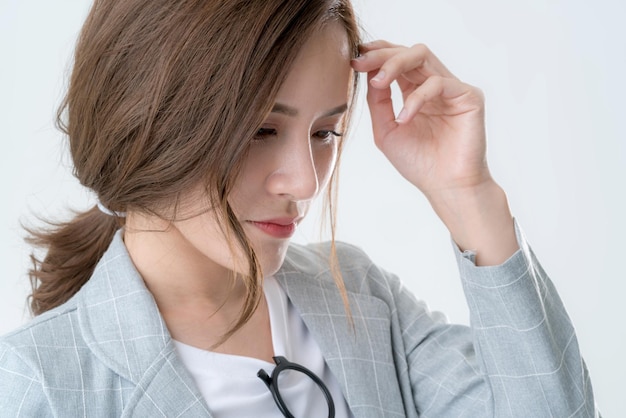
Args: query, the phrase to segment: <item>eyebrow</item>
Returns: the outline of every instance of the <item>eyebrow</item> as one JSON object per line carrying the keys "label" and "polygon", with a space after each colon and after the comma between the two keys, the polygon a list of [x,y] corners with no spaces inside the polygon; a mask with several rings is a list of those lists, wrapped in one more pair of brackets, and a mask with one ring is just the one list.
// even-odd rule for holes
{"label": "eyebrow", "polygon": [[[283,114],[287,116],[294,117],[298,115],[298,109],[285,104],[275,103],[270,113],[276,113]],[[337,115],[346,112],[348,107],[347,102],[341,105],[333,108],[324,113],[321,117],[328,117]]]}

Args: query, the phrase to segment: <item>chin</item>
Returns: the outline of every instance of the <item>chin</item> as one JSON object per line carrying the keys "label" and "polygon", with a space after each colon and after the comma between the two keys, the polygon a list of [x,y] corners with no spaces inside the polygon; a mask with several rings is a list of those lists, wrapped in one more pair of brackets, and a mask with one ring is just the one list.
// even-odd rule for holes
{"label": "chin", "polygon": [[270,276],[275,274],[281,267],[284,261],[286,254],[288,246],[288,242],[283,245],[276,247],[266,245],[257,252],[257,256],[259,259],[262,270],[264,276]]}

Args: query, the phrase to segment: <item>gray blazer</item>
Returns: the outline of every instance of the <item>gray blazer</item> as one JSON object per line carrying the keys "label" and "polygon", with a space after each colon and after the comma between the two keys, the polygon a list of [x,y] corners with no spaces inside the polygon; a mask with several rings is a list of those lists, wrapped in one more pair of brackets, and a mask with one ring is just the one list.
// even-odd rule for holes
{"label": "gray blazer", "polygon": [[[327,245],[307,246],[292,245],[284,263],[276,277],[315,338],[355,417],[592,417],[596,414],[590,380],[579,350],[572,325],[554,288],[520,235],[521,250],[501,266],[476,268],[471,253],[456,254],[471,314],[472,328],[447,324],[442,316],[431,312],[407,290],[397,278],[374,265],[358,248],[339,243],[338,252],[355,326],[349,327],[342,301],[326,263]],[[179,358],[155,302],[134,267],[118,232],[88,283],[69,301],[0,339],[0,417],[131,417],[209,417],[211,400],[203,399]]]}

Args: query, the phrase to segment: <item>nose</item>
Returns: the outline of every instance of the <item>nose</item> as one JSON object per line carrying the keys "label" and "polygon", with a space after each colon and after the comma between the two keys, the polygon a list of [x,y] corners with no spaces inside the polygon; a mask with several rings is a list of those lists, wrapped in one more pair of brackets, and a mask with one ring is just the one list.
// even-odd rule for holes
{"label": "nose", "polygon": [[315,158],[311,148],[311,144],[307,134],[304,138],[295,138],[286,141],[282,149],[278,150],[275,167],[268,177],[266,185],[269,192],[275,195],[281,196],[296,201],[303,201],[312,199],[317,195],[319,188],[319,183],[317,169],[315,162]]}

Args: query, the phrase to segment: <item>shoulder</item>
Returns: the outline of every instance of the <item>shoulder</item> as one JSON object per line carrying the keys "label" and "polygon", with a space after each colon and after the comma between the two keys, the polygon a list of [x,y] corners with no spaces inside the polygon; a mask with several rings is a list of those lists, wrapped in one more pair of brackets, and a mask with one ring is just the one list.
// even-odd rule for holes
{"label": "shoulder", "polygon": [[111,275],[118,274],[125,266],[119,268],[117,264],[123,264],[120,260],[123,254],[123,242],[119,232],[111,243],[108,250],[99,262],[91,278],[68,300],[64,303],[35,317],[17,329],[0,337],[0,344],[10,347],[14,350],[23,351],[42,344],[47,346],[49,341],[54,341],[58,344],[63,344],[68,340],[73,341],[79,337],[78,310],[80,305],[89,300],[89,295],[94,293],[103,294],[106,290],[108,283],[94,278],[99,270],[106,270],[105,275]]}
{"label": "shoulder", "polygon": [[[297,272],[303,274],[318,276],[333,271],[332,258],[333,244],[330,242],[321,242],[304,245],[296,244],[290,245],[282,270],[288,272]],[[335,241],[334,250],[337,258],[338,266],[342,275],[357,271],[363,272],[376,267],[368,255],[361,249],[354,245],[339,241]]]}
{"label": "shoulder", "polygon": [[10,413],[14,411],[16,416],[45,416],[49,415],[49,404],[45,390],[50,385],[49,378],[45,365],[53,365],[67,369],[73,363],[64,357],[62,347],[78,347],[75,334],[78,329],[77,325],[75,300],[71,300],[64,304],[35,318],[26,324],[12,332],[0,337],[0,410]]}
{"label": "shoulder", "polygon": [[[318,272],[320,270],[328,269],[332,250],[332,242],[326,241],[324,242],[312,243],[304,245],[292,243],[289,247],[287,254],[286,261],[294,267],[304,271]],[[363,250],[356,246],[342,241],[335,241],[335,251],[342,268],[351,268],[357,266],[366,266],[371,264],[371,260]]]}
{"label": "shoulder", "polygon": [[26,347],[32,345],[36,336],[49,335],[59,339],[59,332],[66,328],[68,324],[72,321],[71,317],[75,315],[77,307],[76,296],[75,296],[63,304],[44,313],[35,317],[20,327],[0,337],[0,344],[18,347]]}
{"label": "shoulder", "polygon": [[0,347],[0,416],[35,416],[39,417],[50,416],[49,404],[44,389],[42,372],[36,368],[32,362],[33,358],[28,358],[6,339],[1,339]]}
{"label": "shoulder", "polygon": [[[398,278],[373,262],[371,258],[359,247],[345,242],[335,241],[335,249],[339,270],[347,291],[353,293],[366,294],[384,299],[389,299],[401,284]],[[333,268],[331,264],[332,242],[321,242],[306,245],[292,244],[289,249],[282,271],[287,273],[291,273],[310,276],[334,285]]]}
{"label": "shoulder", "polygon": [[76,312],[76,298],[72,298],[67,302],[34,318],[22,326],[0,338],[0,364],[4,365],[9,359],[19,360],[25,364],[32,366],[33,370],[39,368],[42,353],[52,346],[62,346],[75,341],[78,330]]}

